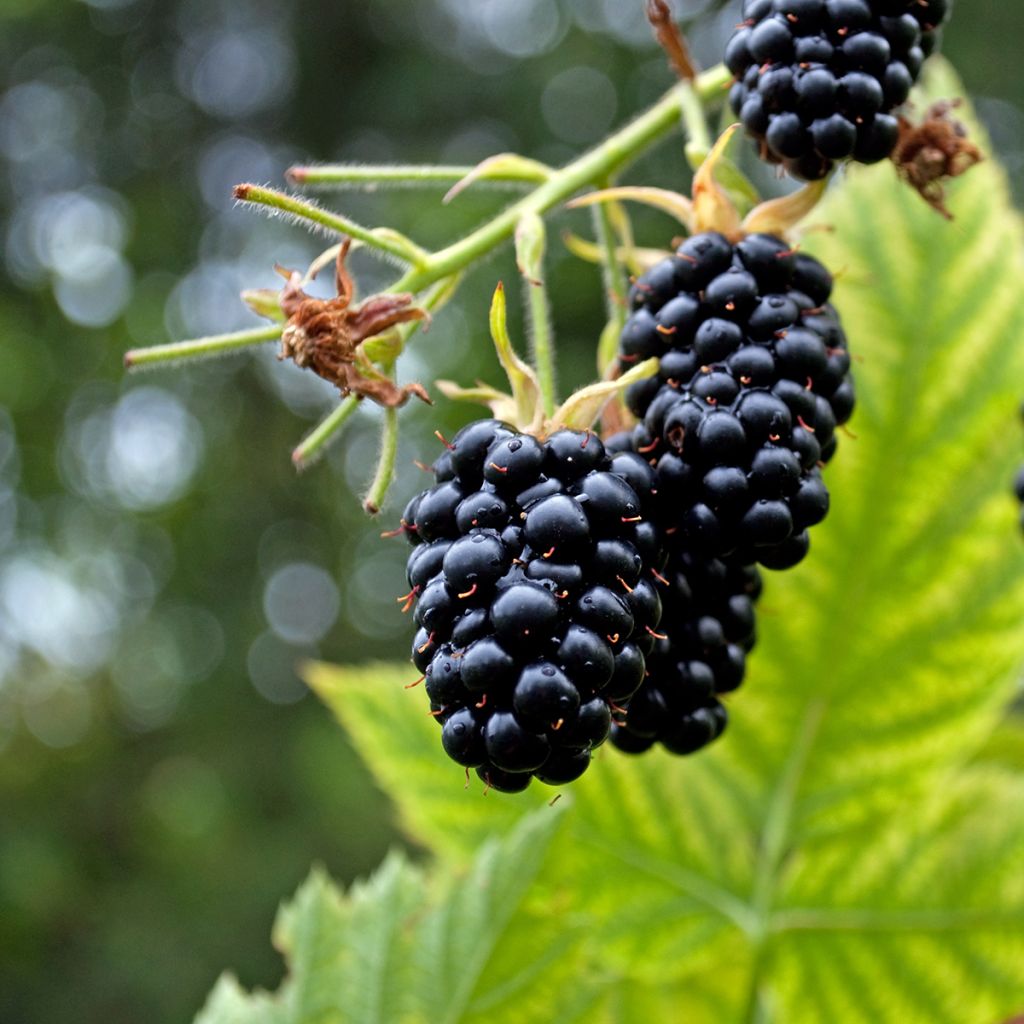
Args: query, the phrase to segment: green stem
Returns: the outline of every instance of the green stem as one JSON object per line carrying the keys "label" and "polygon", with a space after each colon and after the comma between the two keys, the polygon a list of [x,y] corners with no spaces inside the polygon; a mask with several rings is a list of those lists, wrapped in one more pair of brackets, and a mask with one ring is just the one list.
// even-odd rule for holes
{"label": "green stem", "polygon": [[688,159],[693,169],[697,168],[712,148],[712,140],[703,103],[697,91],[688,83],[682,83],[680,87],[681,115],[687,140],[686,150]]}
{"label": "green stem", "polygon": [[382,185],[453,184],[472,172],[473,167],[452,165],[389,165],[341,164],[337,165],[297,165],[288,169],[285,176],[290,183],[303,186],[319,186],[335,187],[339,189],[360,188],[374,189]]}
{"label": "green stem", "polygon": [[[312,165],[291,167],[285,175],[290,183],[303,186],[318,186],[330,189],[375,189],[382,186],[423,186],[456,184],[474,172],[475,167],[452,165]],[[525,177],[520,173],[494,171],[481,176],[479,180],[499,184],[529,184],[536,179]]]}
{"label": "green stem", "polygon": [[[392,290],[400,292],[416,292],[440,278],[460,270],[488,253],[512,236],[518,223],[527,215],[540,215],[563,203],[579,190],[609,177],[667,134],[678,124],[683,104],[683,88],[677,85],[644,113],[590,151],[553,174],[550,179],[477,230],[450,246],[427,256],[420,266],[413,268],[396,283]],[[701,74],[692,88],[703,102],[720,98],[731,79],[731,73],[721,65]]]}
{"label": "green stem", "polygon": [[391,230],[381,231],[367,228],[341,215],[321,208],[313,202],[272,189],[250,184],[242,184],[235,187],[233,195],[239,201],[280,211],[297,219],[358,240],[370,247],[386,252],[402,261],[420,265],[427,256],[426,252],[410,240]]}
{"label": "green stem", "polygon": [[547,290],[543,280],[526,281],[528,314],[530,319],[533,362],[537,372],[543,410],[546,416],[551,416],[555,409],[555,374],[554,365],[553,334]]}
{"label": "green stem", "polygon": [[293,464],[300,470],[306,469],[324,453],[328,445],[339,437],[343,428],[359,406],[359,397],[352,395],[345,399],[307,435],[292,453]]}
{"label": "green stem", "polygon": [[124,354],[124,366],[129,369],[134,369],[197,358],[219,356],[236,350],[279,339],[283,331],[283,323],[268,326],[224,334],[130,350]]}
{"label": "green stem", "polygon": [[546,231],[543,219],[534,214],[527,217],[518,225],[515,236],[517,261],[526,291],[525,300],[533,363],[537,378],[543,412],[550,417],[555,411],[555,374],[552,324],[544,268],[546,249]]}
{"label": "green stem", "polygon": [[396,408],[386,408],[384,414],[384,422],[381,435],[381,450],[374,479],[364,502],[364,508],[370,515],[376,515],[380,511],[393,478],[397,455],[398,443],[398,414]]}
{"label": "green stem", "polygon": [[[618,257],[618,241],[612,219],[610,204],[600,203],[594,207],[593,215],[596,234],[602,251],[602,279],[604,284],[608,321],[601,337],[597,357],[599,375],[603,377],[604,373],[615,359],[620,335],[625,322],[628,297],[628,283]],[[610,180],[599,184],[603,187],[611,186]]]}

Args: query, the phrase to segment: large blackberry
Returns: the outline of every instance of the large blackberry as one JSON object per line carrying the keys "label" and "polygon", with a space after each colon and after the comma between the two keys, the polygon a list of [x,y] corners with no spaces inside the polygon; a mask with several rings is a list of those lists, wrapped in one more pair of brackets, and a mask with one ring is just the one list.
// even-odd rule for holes
{"label": "large blackberry", "polygon": [[622,334],[619,357],[622,367],[653,356],[660,357],[660,374],[632,386],[626,393],[631,410],[642,419],[633,435],[633,446],[658,468],[658,517],[670,537],[707,558],[729,555],[741,565],[757,561],[769,568],[785,568],[798,562],[809,548],[807,529],[826,515],[829,497],[818,468],[835,452],[835,428],[850,418],[854,403],[849,354],[836,311],[828,302],[833,280],[821,263],[772,236],[753,233],[734,245],[719,233],[702,233],[685,240],[676,254],[660,262],[636,281],[631,296],[632,311]]}
{"label": "large blackberry", "polygon": [[727,723],[727,712],[718,697],[739,687],[745,675],[746,657],[756,640],[754,605],[762,586],[757,568],[736,566],[716,559],[706,560],[681,550],[671,556],[659,582],[664,609],[660,638],[647,660],[648,673],[643,684],[626,705],[625,720],[614,722],[611,734],[613,745],[628,753],[642,753],[658,741],[673,754],[691,754],[720,736]]}
{"label": "large blackberry", "polygon": [[606,740],[611,722],[610,705],[627,701],[644,680],[645,658],[654,645],[662,607],[652,571],[659,570],[660,539],[643,517],[642,500],[622,476],[611,471],[612,461],[596,434],[561,430],[542,441],[489,419],[461,429],[434,466],[436,485],[413,498],[403,514],[403,529],[414,546],[407,565],[418,630],[411,657],[424,676],[432,712],[442,727],[442,745],[450,757],[501,791],[520,791],[533,776],[553,786],[571,781],[586,771],[593,749]]}
{"label": "large blackberry", "polygon": [[743,19],[726,46],[725,63],[737,79],[730,94],[730,105],[749,133],[759,142],[763,158],[781,164],[796,177],[814,181],[827,175],[835,161],[849,159],[871,164],[887,158],[898,141],[898,121],[891,113],[906,101],[927,54],[935,47],[938,28],[949,12],[949,0],[746,0]]}

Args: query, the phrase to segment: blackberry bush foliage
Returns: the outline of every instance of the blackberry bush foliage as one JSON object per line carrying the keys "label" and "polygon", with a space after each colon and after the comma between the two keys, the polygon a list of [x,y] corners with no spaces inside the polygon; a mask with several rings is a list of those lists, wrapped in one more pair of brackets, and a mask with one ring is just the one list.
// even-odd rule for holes
{"label": "blackberry bush foliage", "polygon": [[613,706],[627,702],[645,678],[645,658],[655,644],[662,608],[653,577],[660,565],[659,539],[641,515],[641,501],[630,485],[616,473],[600,439],[592,433],[561,430],[542,441],[489,419],[463,427],[434,466],[436,485],[413,498],[403,517],[402,528],[414,546],[407,566],[418,629],[411,658],[422,672],[445,752],[497,790],[520,791],[535,777],[554,786],[574,780],[588,768],[592,750],[607,739]]}
{"label": "blackberry bush foliage", "polygon": [[640,421],[634,433],[633,445],[657,467],[663,525],[694,549],[710,556],[731,555],[741,563],[757,561],[770,568],[786,568],[798,562],[809,549],[808,529],[824,519],[829,498],[819,469],[836,451],[835,429],[853,413],[854,395],[846,338],[830,298],[833,279],[821,263],[772,235],[750,234],[733,245],[720,233],[700,233],[686,240],[675,253],[638,278],[630,294],[632,311],[622,334],[618,356],[621,367],[649,357],[660,357],[659,375],[631,386],[626,400]]}
{"label": "blackberry bush foliage", "polygon": [[[399,406],[433,391],[398,382],[397,363],[419,327],[457,291],[466,270],[514,235],[535,353],[532,367],[513,353],[501,315],[492,314],[492,333],[512,392],[436,382],[442,395],[482,401],[493,413],[458,432],[433,466],[434,484],[409,502],[400,530],[411,540],[408,602],[420,630],[412,648],[445,751],[499,790],[578,779],[571,808],[522,817],[533,796],[501,801],[463,796],[416,690],[401,700],[409,666],[308,667],[310,683],[332,706],[418,841],[437,854],[438,885],[399,856],[345,897],[316,874],[274,930],[293,970],[278,994],[246,995],[230,977],[217,986],[201,1024],[342,1020],[537,1021],[578,1019],[724,1021],[997,1021],[1019,1016],[1024,938],[1024,827],[1019,728],[986,747],[996,716],[1017,695],[1024,652],[1024,552],[1007,550],[1013,515],[1003,490],[1020,455],[1007,423],[1024,369],[1024,305],[1005,302],[1024,275],[1024,246],[1003,179],[991,163],[950,197],[963,219],[952,229],[907,190],[894,168],[858,169],[827,197],[810,258],[789,233],[825,191],[813,184],[789,198],[756,205],[743,178],[707,136],[705,105],[724,99],[730,71],[720,67],[679,85],[635,121],[559,171],[507,154],[475,168],[299,168],[293,181],[350,186],[370,180],[467,185],[486,177],[528,189],[521,199],[448,247],[431,253],[391,229],[369,229],[296,197],[246,185],[241,197],[350,237],[405,267],[386,292],[357,303],[340,242],[279,290],[247,293],[271,328],[132,354],[134,363],[218,352],[280,336],[283,355],[336,383],[344,401],[300,448],[300,463],[324,448],[360,402],[381,405],[381,456],[365,505],[380,509],[397,466]],[[828,70],[836,92],[802,129],[813,141],[854,134],[851,154],[874,157],[887,134],[884,107],[913,75],[945,9],[934,3],[748,3],[747,47],[783,96],[786,64],[802,52],[788,83]],[[588,189],[598,238],[571,244],[602,265],[609,298],[596,383],[554,404],[553,341],[544,281],[545,214]],[[814,560],[774,579],[754,618],[762,567],[795,564],[829,502],[819,475],[854,399],[827,266],[849,268],[841,287],[845,320],[865,353],[857,451],[828,468],[837,498]],[[610,184],[623,167],[681,120],[703,162],[689,198]],[[641,196],[681,215],[690,236],[668,259],[638,248],[620,200]],[[746,713],[733,716],[726,741],[698,759],[606,756],[588,773],[595,746],[694,752],[722,732],[728,695],[740,685],[756,637],[758,672]],[[926,195],[939,177],[955,177],[955,149],[924,131],[899,171]],[[313,299],[307,279],[335,261],[338,297]],[[792,166],[807,175],[833,156],[820,153]],[[692,67],[680,38],[672,46],[676,67]]]}
{"label": "blackberry bush foliage", "polygon": [[737,80],[730,91],[730,107],[759,146],[763,158],[784,165],[794,176],[812,181],[825,177],[837,161],[852,159],[869,165],[889,157],[899,138],[899,123],[893,112],[906,102],[927,55],[935,48],[938,30],[948,13],[948,0],[746,0],[743,19],[726,47],[725,62]]}

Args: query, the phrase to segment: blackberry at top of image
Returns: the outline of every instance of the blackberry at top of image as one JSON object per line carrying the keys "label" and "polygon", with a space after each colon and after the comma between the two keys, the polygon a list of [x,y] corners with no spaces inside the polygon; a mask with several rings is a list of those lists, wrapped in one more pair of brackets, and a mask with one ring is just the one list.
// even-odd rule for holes
{"label": "blackberry at top of image", "polygon": [[904,104],[928,54],[936,47],[939,28],[949,13],[949,0],[746,0],[743,19],[726,47],[725,62],[736,80],[729,97],[733,111],[760,146],[762,158],[781,164],[798,179],[817,180],[827,175],[836,161],[849,159],[868,164],[888,158],[898,141],[899,123],[892,111]]}
{"label": "blackberry at top of image", "polygon": [[634,430],[632,446],[658,468],[658,519],[671,537],[709,558],[728,555],[741,564],[758,562],[771,569],[795,565],[809,549],[808,528],[821,521],[828,511],[828,494],[818,470],[836,451],[835,429],[853,414],[854,396],[846,339],[835,310],[829,303],[833,280],[822,264],[771,235],[752,234],[732,246],[721,233],[705,232],[685,240],[676,254],[660,262],[636,281],[631,296],[632,312],[621,336],[619,360],[622,367],[653,356],[661,358],[659,375],[631,386],[626,399],[641,423]]}
{"label": "blackberry at top of image", "polygon": [[413,642],[412,660],[422,673],[446,753],[459,764],[473,768],[491,788],[513,792],[525,789],[533,776],[551,785],[568,783],[586,771],[593,750],[608,738],[612,706],[627,701],[642,683],[661,617],[661,602],[654,580],[661,566],[660,538],[646,514],[645,500],[616,472],[600,438],[589,432],[561,430],[542,441],[490,419],[463,427],[434,465],[435,486],[417,495],[405,510],[401,527],[414,547],[408,561],[409,598],[419,630]]}

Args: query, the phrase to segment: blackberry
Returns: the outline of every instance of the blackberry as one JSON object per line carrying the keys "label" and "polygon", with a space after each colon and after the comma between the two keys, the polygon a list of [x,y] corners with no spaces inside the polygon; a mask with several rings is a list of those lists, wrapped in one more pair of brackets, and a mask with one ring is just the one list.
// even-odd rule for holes
{"label": "blackberry", "polygon": [[814,181],[827,175],[836,161],[849,159],[870,164],[888,158],[898,140],[898,121],[892,112],[906,101],[926,56],[935,49],[939,27],[948,15],[950,0],[746,0],[743,19],[727,44],[724,61],[736,79],[730,94],[731,107],[750,135],[759,143],[763,159],[782,164],[796,177]]}
{"label": "blackberry", "polygon": [[754,606],[762,586],[756,567],[735,565],[716,559],[707,560],[681,550],[671,555],[664,571],[657,576],[664,608],[660,636],[647,659],[647,678],[626,705],[624,721],[617,721],[610,732],[613,745],[628,753],[640,753],[659,742],[673,754],[690,754],[702,748],[719,736],[727,725],[727,714],[719,697],[739,687],[745,675],[746,657],[756,641]]}
{"label": "blackberry", "polygon": [[828,511],[828,496],[819,469],[835,453],[835,429],[853,413],[854,397],[846,339],[835,310],[829,303],[833,279],[815,258],[794,252],[783,240],[755,233],[732,245],[720,234],[709,232],[692,236],[671,256],[637,279],[631,294],[631,313],[623,332],[618,361],[624,370],[639,358],[660,357],[659,374],[629,388],[625,399],[640,422],[632,436],[632,447],[657,469],[658,504],[653,516],[674,540],[707,557],[729,556],[735,561],[782,569],[797,563],[808,550],[808,528],[821,521]]}
{"label": "blackberry", "polygon": [[660,569],[661,536],[646,521],[653,508],[654,473],[642,458],[608,454],[597,435],[561,429],[543,441],[486,419],[461,429],[435,464],[435,485],[412,499],[402,516],[402,528],[414,546],[408,560],[409,603],[418,627],[411,658],[422,673],[445,753],[496,789],[513,793],[524,789],[532,777],[554,786],[572,781],[586,770],[593,750],[608,738],[612,705],[627,701],[642,684],[663,609],[650,571]]}

